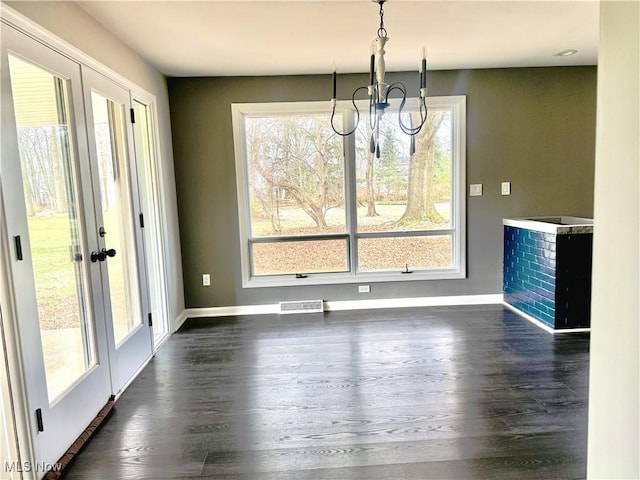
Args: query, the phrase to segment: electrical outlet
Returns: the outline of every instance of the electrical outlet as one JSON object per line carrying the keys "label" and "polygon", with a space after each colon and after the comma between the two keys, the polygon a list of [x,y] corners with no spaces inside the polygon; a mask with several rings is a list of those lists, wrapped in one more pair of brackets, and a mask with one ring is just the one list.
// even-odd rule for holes
{"label": "electrical outlet", "polygon": [[370,293],[370,286],[368,285],[359,285],[358,288],[358,292],[361,293]]}
{"label": "electrical outlet", "polygon": [[205,286],[210,286],[211,284],[210,274],[203,274],[202,279],[202,285]]}
{"label": "electrical outlet", "polygon": [[501,194],[504,195],[510,195],[511,193],[511,186],[510,182],[502,182],[501,185]]}
{"label": "electrical outlet", "polygon": [[483,192],[483,185],[481,184],[470,184],[469,189],[470,187],[470,191],[469,195],[472,196],[482,196]]}

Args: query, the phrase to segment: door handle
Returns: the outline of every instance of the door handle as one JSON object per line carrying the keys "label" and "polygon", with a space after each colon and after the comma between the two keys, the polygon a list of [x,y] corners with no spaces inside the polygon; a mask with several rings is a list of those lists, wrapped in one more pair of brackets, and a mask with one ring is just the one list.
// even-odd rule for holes
{"label": "door handle", "polygon": [[103,262],[101,261],[105,261],[108,257],[115,257],[116,253],[116,250],[112,248],[108,250],[104,248],[99,252],[94,252],[96,251],[91,252],[90,258],[92,263],[96,263],[98,261]]}
{"label": "door handle", "polygon": [[104,251],[98,252],[93,251],[92,253],[91,251],[90,259],[92,263],[96,263],[98,261],[103,262],[106,258]]}

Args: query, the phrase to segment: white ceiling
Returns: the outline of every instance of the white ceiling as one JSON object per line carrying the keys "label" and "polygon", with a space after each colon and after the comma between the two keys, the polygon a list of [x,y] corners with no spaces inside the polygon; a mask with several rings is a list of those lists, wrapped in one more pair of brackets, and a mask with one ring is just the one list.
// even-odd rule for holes
{"label": "white ceiling", "polygon": [[[334,59],[340,73],[368,71],[371,42],[376,35],[379,22],[378,5],[370,0],[346,1],[334,0],[312,1],[299,0],[279,1],[174,1],[78,1],[80,6],[163,73],[170,76],[220,76],[330,73]],[[384,19],[389,38],[386,50],[387,71],[417,70],[422,45],[428,49],[428,70],[597,64],[599,2],[595,0],[517,1],[389,0],[384,5]],[[577,49],[578,53],[568,58],[554,55],[566,49]]]}

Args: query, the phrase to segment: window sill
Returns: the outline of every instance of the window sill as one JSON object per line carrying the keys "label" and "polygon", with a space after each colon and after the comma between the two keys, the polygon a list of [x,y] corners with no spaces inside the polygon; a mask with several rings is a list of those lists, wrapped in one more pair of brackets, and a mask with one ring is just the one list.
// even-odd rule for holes
{"label": "window sill", "polygon": [[417,281],[448,280],[467,278],[465,269],[457,269],[416,270],[411,273],[389,272],[382,273],[378,272],[351,274],[353,273],[327,274],[309,274],[304,278],[296,278],[292,275],[280,275],[257,277],[243,280],[243,288],[257,288],[280,287],[349,284],[358,283],[371,283]]}

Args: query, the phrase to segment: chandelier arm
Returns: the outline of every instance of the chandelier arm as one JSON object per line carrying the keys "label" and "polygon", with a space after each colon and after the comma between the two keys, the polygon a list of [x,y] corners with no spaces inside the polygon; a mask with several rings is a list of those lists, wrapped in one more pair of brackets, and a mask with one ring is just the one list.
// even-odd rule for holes
{"label": "chandelier arm", "polygon": [[371,131],[375,130],[379,120],[376,108],[377,100],[377,93],[370,97],[369,108],[369,123]]}
{"label": "chandelier arm", "polygon": [[399,112],[399,124],[401,131],[407,135],[411,136],[415,136],[419,133],[426,122],[426,120],[421,114],[421,122],[418,126],[411,128],[413,127],[408,127],[403,123],[401,118],[401,114]]}
{"label": "chandelier arm", "polygon": [[[428,116],[428,108],[426,102],[426,97],[422,97],[421,100],[420,107],[421,119],[423,118],[426,120]],[[424,117],[423,116],[423,108],[424,110]]]}
{"label": "chandelier arm", "polygon": [[389,85],[389,92],[394,89],[397,89],[399,90],[404,94],[402,95],[406,95],[406,89],[405,85],[401,82],[394,82],[393,84]]}
{"label": "chandelier arm", "polygon": [[353,127],[350,131],[342,133],[343,132],[338,131],[334,125],[334,120],[336,108],[334,104],[332,108],[331,122],[331,126],[334,132],[339,135],[344,137],[353,134],[356,130],[359,124],[360,116],[360,112],[356,104],[356,100],[355,98],[358,91],[366,89],[368,87],[359,87],[353,92],[351,101],[356,113],[356,120]]}
{"label": "chandelier arm", "polygon": [[398,122],[399,126],[403,133],[412,136],[416,135],[420,130],[420,129],[424,123],[423,121],[419,126],[414,128],[409,126],[404,125],[402,119],[402,115],[406,101],[406,96],[403,95],[401,103],[398,110]]}
{"label": "chandelier arm", "polygon": [[398,110],[398,121],[401,131],[406,134],[413,136],[420,132],[426,121],[428,111],[424,97],[421,97],[420,110],[420,124],[416,127],[410,127],[405,125],[402,120],[402,115],[406,102],[406,88],[403,83],[398,82],[393,84],[389,87],[388,93],[394,90],[399,90],[402,94],[402,98],[400,106]]}
{"label": "chandelier arm", "polygon": [[[399,125],[401,129],[405,134],[409,135],[414,136],[419,133],[426,122],[428,114],[428,108],[426,104],[426,99],[422,96],[420,103],[419,114],[420,112],[420,123],[416,128],[410,127],[406,127],[403,123],[401,117],[401,111],[399,111]],[[400,108],[403,109],[404,101]]]}
{"label": "chandelier arm", "polygon": [[389,97],[389,95],[393,90],[397,90],[401,92],[403,98],[406,98],[406,88],[403,83],[399,82],[396,82],[390,85],[389,86],[387,92],[387,101]]}

